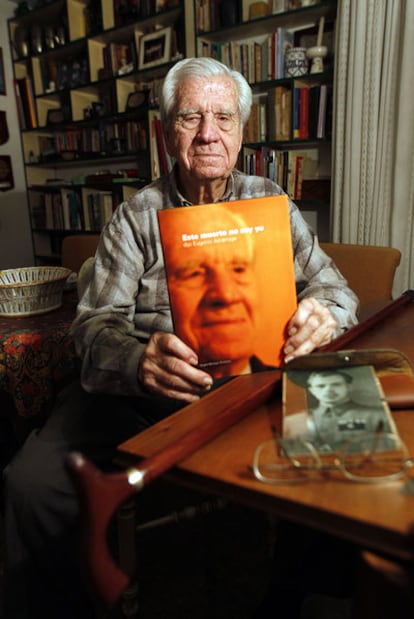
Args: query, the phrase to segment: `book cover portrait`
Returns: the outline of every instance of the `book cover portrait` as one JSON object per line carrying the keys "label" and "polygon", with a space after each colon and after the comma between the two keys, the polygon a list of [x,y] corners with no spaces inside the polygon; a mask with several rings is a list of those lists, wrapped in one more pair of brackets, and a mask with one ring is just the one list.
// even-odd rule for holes
{"label": "book cover portrait", "polygon": [[198,354],[199,365],[215,378],[281,367],[286,325],[296,309],[296,297],[292,247],[287,197],[283,195],[162,210],[158,214],[171,308],[175,333]]}

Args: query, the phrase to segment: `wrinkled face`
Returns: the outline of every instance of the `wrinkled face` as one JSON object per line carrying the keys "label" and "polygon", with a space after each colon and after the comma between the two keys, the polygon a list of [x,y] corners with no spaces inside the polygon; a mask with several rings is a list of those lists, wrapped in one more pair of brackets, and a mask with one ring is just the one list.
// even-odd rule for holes
{"label": "wrinkled face", "polygon": [[341,374],[316,375],[309,377],[308,388],[311,394],[322,404],[327,406],[332,405],[332,406],[341,404],[349,400],[349,384]]}
{"label": "wrinkled face", "polygon": [[227,178],[235,165],[242,141],[242,128],[238,112],[238,97],[236,87],[231,79],[223,76],[210,79],[188,79],[180,83],[174,119],[166,137],[167,151],[177,160],[180,170],[184,175],[200,181]]}
{"label": "wrinkled face", "polygon": [[[181,328],[180,335],[198,355],[200,362],[226,360],[238,361],[243,360],[247,362],[253,352],[254,343],[257,296],[253,267],[252,247],[248,239],[239,237],[232,242],[223,242],[194,245],[185,249],[172,242],[168,250],[172,265],[169,274],[170,298],[174,313]],[[205,207],[206,214],[201,209],[197,221],[197,231],[211,229],[211,220],[217,229],[228,229],[235,226],[234,219],[227,213],[220,218],[221,207],[213,205]],[[203,217],[209,217],[205,227],[203,223]]]}

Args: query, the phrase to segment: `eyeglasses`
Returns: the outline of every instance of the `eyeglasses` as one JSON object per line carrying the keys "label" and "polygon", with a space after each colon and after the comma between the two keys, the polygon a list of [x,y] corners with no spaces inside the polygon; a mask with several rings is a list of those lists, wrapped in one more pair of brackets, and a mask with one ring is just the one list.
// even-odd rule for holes
{"label": "eyeglasses", "polygon": [[377,432],[360,434],[348,441],[337,452],[323,453],[319,452],[313,443],[299,437],[282,439],[274,428],[275,438],[259,444],[255,451],[253,461],[253,471],[256,478],[263,482],[273,484],[294,483],[305,481],[314,473],[338,471],[347,479],[355,482],[375,483],[401,479],[414,464],[414,460],[409,457],[408,449],[397,434],[383,432],[380,428]]}
{"label": "eyeglasses", "polygon": [[[187,113],[179,114],[176,118],[176,123],[180,125],[183,129],[191,131],[198,130],[202,121],[206,119],[207,113],[190,112],[192,113]],[[218,129],[224,132],[229,132],[237,126],[238,122],[238,113],[228,113],[220,112],[218,113],[212,113],[213,120]]]}

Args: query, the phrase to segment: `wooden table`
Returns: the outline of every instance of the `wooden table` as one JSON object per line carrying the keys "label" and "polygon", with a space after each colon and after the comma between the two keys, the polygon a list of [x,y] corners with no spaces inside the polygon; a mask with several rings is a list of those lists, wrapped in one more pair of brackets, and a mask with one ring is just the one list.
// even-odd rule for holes
{"label": "wooden table", "polygon": [[[127,583],[105,548],[106,530],[110,517],[119,506],[162,472],[170,482],[186,486],[201,492],[220,496],[356,543],[362,550],[363,581],[373,580],[368,592],[363,588],[363,613],[354,615],[358,619],[376,619],[412,615],[380,614],[391,599],[391,609],[396,608],[396,600],[408,600],[414,617],[414,495],[405,491],[406,480],[375,484],[356,483],[346,480],[338,473],[322,474],[296,485],[269,485],[256,480],[251,470],[254,451],[258,443],[271,437],[271,423],[281,421],[280,370],[237,377],[225,385],[120,445],[119,454],[135,465],[125,473],[107,476],[98,471],[82,457],[76,456],[69,463],[84,503],[85,528],[88,568],[95,587],[107,605],[112,604]],[[329,347],[336,350],[392,348],[402,351],[414,363],[414,295],[411,291],[338,339]],[[410,452],[414,456],[414,409],[393,411],[397,427]],[[396,578],[389,582],[390,567]]]}
{"label": "wooden table", "polygon": [[[320,529],[377,551],[405,560],[414,560],[414,496],[404,493],[404,482],[399,481],[382,484],[363,484],[349,482],[336,475],[317,477],[298,485],[267,485],[256,480],[250,469],[255,448],[259,442],[271,437],[271,422],[281,420],[281,408],[277,388],[280,373],[274,372],[275,396],[195,452],[179,462],[168,478],[175,482],[188,485],[200,491],[219,494],[288,519]],[[120,450],[134,456],[149,457],[202,421],[211,413],[210,403],[206,400],[193,405],[191,413],[188,407],[122,444]],[[379,324],[359,335],[350,348],[396,348],[404,352],[414,364],[414,302],[410,302]],[[410,451],[414,456],[414,410],[394,410],[395,422]],[[234,401],[239,390],[234,382],[220,389],[220,400]]]}
{"label": "wooden table", "polygon": [[[364,573],[371,578],[374,571],[383,595],[388,591],[388,575],[382,571],[388,572],[391,560],[392,569],[398,574],[398,582],[409,583],[409,596],[411,601],[413,580],[412,569],[414,562],[414,495],[406,492],[406,480],[376,484],[366,484],[347,481],[338,474],[320,475],[297,485],[268,485],[255,480],[250,468],[255,448],[259,442],[271,437],[270,423],[281,420],[281,404],[278,389],[280,374],[274,372],[275,389],[273,395],[244,418],[180,461],[166,476],[171,482],[232,499],[240,503],[325,532],[355,543],[363,549],[375,554],[364,553]],[[337,343],[337,347],[348,349],[391,348],[403,351],[414,365],[414,299],[410,292],[410,298],[388,315],[386,308],[378,314],[379,319],[375,322],[369,320],[346,334]],[[177,413],[127,441],[119,447],[122,453],[146,458],[156,453],[206,419],[212,410],[215,394],[211,394],[212,402],[202,401]],[[397,427],[410,452],[414,457],[414,409],[392,411]],[[233,404],[240,388],[235,387],[239,378],[219,390],[221,403]],[[384,607],[390,602],[377,591],[371,598],[371,605],[378,603]]]}

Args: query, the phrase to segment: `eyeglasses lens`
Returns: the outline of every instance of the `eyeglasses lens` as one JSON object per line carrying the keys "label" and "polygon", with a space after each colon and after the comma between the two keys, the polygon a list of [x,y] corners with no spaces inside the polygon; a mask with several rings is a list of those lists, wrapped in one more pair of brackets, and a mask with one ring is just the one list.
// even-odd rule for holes
{"label": "eyeglasses lens", "polygon": [[354,439],[347,444],[342,455],[342,461],[345,471],[355,478],[379,478],[396,477],[403,473],[404,469],[404,463],[408,456],[404,444],[400,441],[398,437],[391,434],[373,434],[359,437]]}
{"label": "eyeglasses lens", "polygon": [[[269,440],[259,445],[256,451],[254,459],[254,469],[258,476],[262,481],[275,482],[283,482],[296,481],[308,476],[310,470],[314,470],[317,465],[317,461],[314,454],[307,444],[300,441],[289,441],[289,447],[284,449],[283,442]],[[291,452],[295,456],[290,456]]]}

